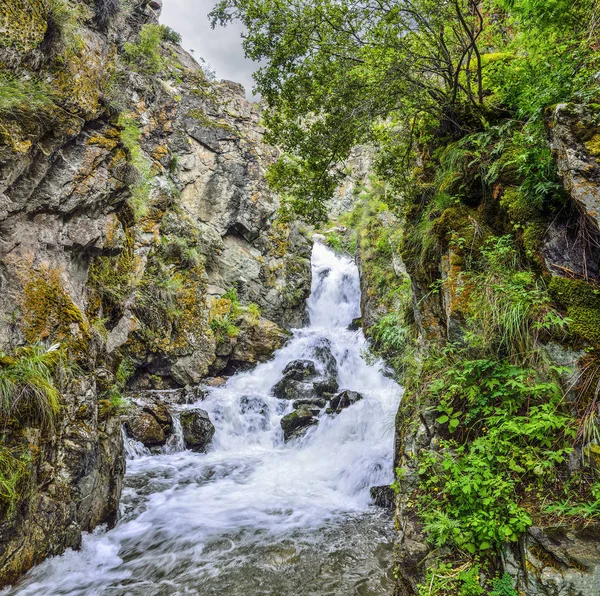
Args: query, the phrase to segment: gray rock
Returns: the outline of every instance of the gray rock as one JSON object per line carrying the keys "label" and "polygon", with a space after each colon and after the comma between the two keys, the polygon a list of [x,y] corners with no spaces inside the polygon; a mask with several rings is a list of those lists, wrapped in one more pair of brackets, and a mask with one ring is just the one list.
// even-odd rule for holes
{"label": "gray rock", "polygon": [[310,427],[318,423],[317,419],[313,416],[313,412],[305,406],[302,406],[301,408],[285,416],[281,420],[281,424],[284,434],[284,439],[285,441],[302,436]]}
{"label": "gray rock", "polygon": [[330,398],[338,390],[339,386],[337,380],[333,377],[323,377],[316,379],[313,383],[313,387],[315,394],[321,397],[325,397]]}
{"label": "gray rock", "polygon": [[337,362],[331,350],[331,343],[326,339],[321,339],[311,350],[313,356],[316,362],[320,365],[323,370],[324,374],[330,377],[337,377]]}
{"label": "gray rock", "polygon": [[348,330],[352,331],[356,331],[362,328],[362,319],[363,318],[360,317],[353,319],[349,326],[348,325]]}
{"label": "gray rock", "polygon": [[301,381],[308,379],[316,375],[316,371],[314,362],[310,360],[294,360],[286,365],[283,371],[283,374],[285,378]]}
{"label": "gray rock", "polygon": [[180,416],[180,421],[182,426],[185,445],[193,451],[201,452],[205,452],[211,441],[215,433],[215,428],[210,419],[207,412],[199,408],[194,408],[183,411]]}
{"label": "gray rock", "polygon": [[395,491],[388,485],[379,486],[371,487],[370,491],[370,495],[375,505],[389,510],[393,510],[395,505]]}
{"label": "gray rock", "polygon": [[129,434],[136,440],[140,442],[147,447],[163,446],[166,442],[166,436],[162,427],[154,416],[150,412],[142,411],[131,417],[126,426]]}
{"label": "gray rock", "polygon": [[327,401],[323,398],[313,398],[311,399],[303,399],[295,400],[292,405],[294,409],[298,409],[305,406],[312,410],[316,409],[318,411],[326,406]]}
{"label": "gray rock", "polygon": [[505,570],[515,578],[517,588],[520,593],[541,596],[588,596],[600,594],[600,543],[597,538],[600,529],[596,523],[583,527],[557,527],[547,528],[531,527],[521,539],[519,545],[509,545],[502,551],[502,558]]}
{"label": "gray rock", "polygon": [[330,407],[333,413],[340,413],[344,409],[349,407],[359,401],[363,399],[363,397],[360,393],[353,391],[349,390],[345,390],[334,397],[331,401]]}
{"label": "gray rock", "polygon": [[303,399],[309,399],[315,396],[314,389],[312,383],[299,381],[283,377],[273,388],[272,392],[274,396],[280,399],[294,400]]}

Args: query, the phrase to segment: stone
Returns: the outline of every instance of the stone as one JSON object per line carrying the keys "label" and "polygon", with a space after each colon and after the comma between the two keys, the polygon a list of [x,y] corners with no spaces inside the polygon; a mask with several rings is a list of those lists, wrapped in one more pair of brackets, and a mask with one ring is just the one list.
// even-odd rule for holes
{"label": "stone", "polygon": [[360,393],[353,391],[349,390],[345,390],[333,397],[331,401],[330,407],[333,413],[340,413],[342,409],[347,408],[359,401],[363,399],[363,397]]}
{"label": "stone", "polygon": [[294,400],[301,399],[308,399],[314,397],[315,394],[312,383],[308,383],[283,377],[272,389],[272,392],[274,396],[280,399]]}
{"label": "stone", "polygon": [[356,331],[362,328],[362,318],[360,317],[356,317],[358,318],[353,319],[349,326],[348,325],[348,330],[352,331]]}
{"label": "stone", "polygon": [[395,506],[395,493],[391,486],[387,485],[370,487],[370,495],[375,505],[389,510],[393,510]]}
{"label": "stone", "polygon": [[310,427],[318,423],[311,410],[304,405],[297,410],[284,416],[281,420],[281,426],[283,430],[285,441],[302,436]]}
{"label": "stone", "polygon": [[215,428],[205,410],[198,408],[192,408],[184,411],[180,414],[180,420],[183,431],[185,445],[193,451],[200,452],[205,452],[211,441],[215,433]]}
{"label": "stone", "polygon": [[310,360],[294,360],[286,365],[283,371],[283,374],[285,378],[302,381],[312,377],[316,375],[316,371],[314,362]]}
{"label": "stone", "polygon": [[591,109],[583,105],[562,103],[555,106],[553,110],[547,114],[547,123],[550,135],[552,152],[555,159],[559,175],[565,188],[571,197],[595,224],[596,229],[600,229],[600,167],[598,150],[600,135],[594,122],[595,114]]}
{"label": "stone", "polygon": [[333,354],[329,340],[322,338],[310,349],[315,360],[322,368],[325,375],[332,377],[337,377],[337,362]]}
{"label": "stone", "polygon": [[335,392],[338,391],[339,385],[337,381],[334,377],[322,377],[313,381],[313,389],[316,395],[327,398],[332,397]]}
{"label": "stone", "polygon": [[150,413],[146,411],[142,411],[138,414],[134,414],[128,421],[126,426],[129,433],[134,439],[140,442],[147,447],[163,446],[166,442],[166,436],[164,430],[154,416]]}
{"label": "stone", "polygon": [[294,401],[292,405],[293,409],[298,409],[305,406],[312,410],[317,409],[317,411],[325,407],[327,403],[326,399],[322,398],[314,398],[310,399],[299,399]]}
{"label": "stone", "polygon": [[541,596],[559,596],[565,594],[576,596],[586,596],[600,593],[600,543],[598,539],[600,528],[597,523],[583,526],[565,526],[541,528],[536,526],[529,528],[517,544],[506,546],[502,552],[502,559],[505,571],[512,575],[516,582],[516,587],[520,593]]}

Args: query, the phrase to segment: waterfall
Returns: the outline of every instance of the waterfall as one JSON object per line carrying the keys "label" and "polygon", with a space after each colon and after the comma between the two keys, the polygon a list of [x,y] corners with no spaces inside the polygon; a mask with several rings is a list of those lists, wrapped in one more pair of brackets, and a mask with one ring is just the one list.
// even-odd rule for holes
{"label": "waterfall", "polygon": [[[180,450],[175,446],[158,455],[142,454],[128,441],[128,454],[143,456],[129,461],[122,501],[122,518],[114,529],[85,536],[81,550],[50,559],[29,573],[21,584],[7,594],[130,595],[193,594],[221,596],[348,594],[391,594],[391,520],[370,504],[369,487],[392,482],[393,422],[402,389],[382,372],[383,363],[362,357],[368,347],[362,332],[347,330],[351,321],[360,314],[360,292],[357,268],[351,259],[339,256],[321,244],[315,244],[312,257],[313,281],[308,306],[310,325],[294,331],[290,341],[267,362],[230,378],[224,386],[212,389],[202,404],[216,427],[214,442],[206,455]],[[333,368],[340,388],[360,392],[364,398],[335,415],[322,409],[315,424],[303,435],[285,443],[280,420],[292,410],[292,401],[275,398],[271,392],[287,364],[298,359],[312,360],[321,374],[328,365],[317,355],[325,350],[334,357]],[[180,437],[179,420],[173,424]]]}
{"label": "waterfall", "polygon": [[141,457],[149,456],[151,454],[150,450],[141,443],[128,435],[122,426],[122,434],[124,446],[125,455],[127,460],[132,460]]}

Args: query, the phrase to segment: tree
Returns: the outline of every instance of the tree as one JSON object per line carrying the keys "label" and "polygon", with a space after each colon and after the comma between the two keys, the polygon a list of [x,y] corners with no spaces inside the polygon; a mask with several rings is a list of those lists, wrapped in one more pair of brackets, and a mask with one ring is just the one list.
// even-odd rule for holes
{"label": "tree", "polygon": [[486,101],[484,52],[498,52],[495,45],[506,44],[514,24],[506,11],[513,11],[516,19],[550,23],[556,29],[559,17],[563,23],[581,22],[581,11],[576,15],[576,7],[587,6],[596,0],[488,0],[485,4],[480,0],[281,0],[221,0],[211,14],[213,26],[237,19],[245,25],[247,32],[244,41],[245,55],[262,64],[255,76],[257,90],[263,95],[269,106],[265,119],[269,131],[268,140],[282,148],[286,153],[270,171],[270,182],[276,190],[291,194],[293,207],[303,216],[314,221],[324,218],[323,200],[333,193],[341,173],[340,165],[354,145],[375,140],[384,122],[392,122],[409,138],[416,125],[426,122],[428,133],[449,143],[477,129],[497,107]]}

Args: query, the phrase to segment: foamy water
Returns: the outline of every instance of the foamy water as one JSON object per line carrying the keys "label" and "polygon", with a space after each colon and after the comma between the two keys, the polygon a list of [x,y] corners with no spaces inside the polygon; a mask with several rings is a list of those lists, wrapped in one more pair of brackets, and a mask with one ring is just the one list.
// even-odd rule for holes
{"label": "foamy water", "polygon": [[[308,305],[311,326],[294,331],[293,338],[268,361],[249,372],[237,374],[222,387],[212,389],[206,400],[196,404],[207,410],[216,428],[213,444],[206,455],[171,447],[167,453],[154,456],[130,441],[121,520],[111,531],[100,529],[84,538],[81,550],[50,559],[30,572],[19,585],[3,594],[134,595],[270,595],[391,594],[391,522],[387,515],[370,505],[369,487],[392,482],[393,422],[402,389],[382,373],[382,362],[367,363],[362,355],[367,348],[362,331],[348,331],[348,325],[359,313],[360,293],[357,268],[353,262],[316,243],[312,257],[313,283]],[[304,437],[284,444],[280,421],[291,409],[291,402],[273,397],[270,392],[290,360],[314,358],[314,347],[328,345],[336,359],[339,388],[359,391],[365,398],[333,417],[324,413]]]}

